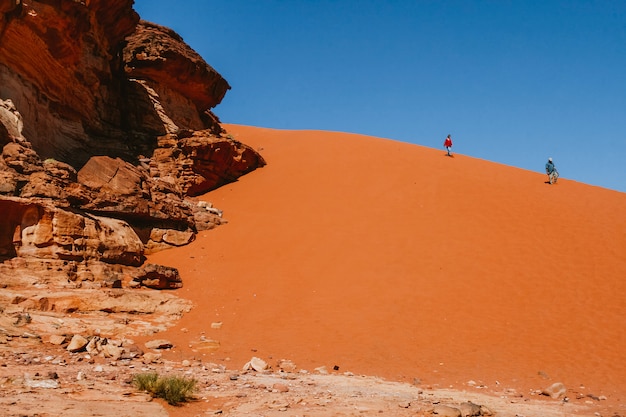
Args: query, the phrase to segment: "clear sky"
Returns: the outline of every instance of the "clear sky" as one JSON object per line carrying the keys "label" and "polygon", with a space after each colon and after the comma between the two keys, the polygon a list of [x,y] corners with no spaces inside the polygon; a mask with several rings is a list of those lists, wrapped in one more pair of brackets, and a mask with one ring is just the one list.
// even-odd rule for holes
{"label": "clear sky", "polygon": [[135,0],[135,8],[143,19],[172,28],[233,86],[215,112],[222,122],[285,129],[311,129],[359,133],[440,148],[447,133],[453,135],[454,152],[542,173],[548,156],[553,158],[561,177],[626,192],[626,0],[456,0],[184,0]]}

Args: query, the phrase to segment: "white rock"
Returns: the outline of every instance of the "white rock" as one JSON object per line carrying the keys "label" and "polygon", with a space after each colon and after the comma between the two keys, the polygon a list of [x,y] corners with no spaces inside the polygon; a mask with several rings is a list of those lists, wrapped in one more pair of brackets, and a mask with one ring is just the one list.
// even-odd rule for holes
{"label": "white rock", "polygon": [[326,367],[327,366],[322,366],[314,369],[316,371],[320,374],[326,375],[327,373],[328,375],[328,371]]}
{"label": "white rock", "polygon": [[253,357],[249,362],[244,365],[243,370],[245,371],[249,370],[253,370],[259,372],[268,369],[268,364],[263,360],[257,357]]}
{"label": "white rock", "polygon": [[53,389],[58,388],[59,384],[58,381],[50,379],[42,380],[32,380],[28,379],[24,381],[24,385],[30,388],[40,388]]}

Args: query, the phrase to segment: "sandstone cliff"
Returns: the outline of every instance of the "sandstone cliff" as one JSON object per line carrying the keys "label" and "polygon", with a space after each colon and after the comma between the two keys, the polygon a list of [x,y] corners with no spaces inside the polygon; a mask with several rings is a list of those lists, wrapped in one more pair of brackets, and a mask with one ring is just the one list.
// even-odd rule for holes
{"label": "sandstone cliff", "polygon": [[[230,85],[172,30],[140,20],[130,0],[38,1],[0,0],[0,263],[0,284],[7,290],[0,304],[0,311],[43,310],[66,311],[58,305],[70,305],[78,311],[110,311],[111,298],[120,299],[120,294],[101,293],[91,302],[49,302],[55,296],[47,295],[41,303],[42,292],[60,287],[65,290],[109,288],[132,292],[136,287],[177,288],[183,284],[176,270],[159,266],[144,266],[145,254],[168,247],[184,245],[192,241],[197,232],[223,223],[220,209],[195,202],[191,197],[223,185],[265,164],[258,152],[228,136],[210,109],[220,103]],[[153,296],[155,305],[163,304],[162,296]],[[22,286],[39,288],[35,292]]]}

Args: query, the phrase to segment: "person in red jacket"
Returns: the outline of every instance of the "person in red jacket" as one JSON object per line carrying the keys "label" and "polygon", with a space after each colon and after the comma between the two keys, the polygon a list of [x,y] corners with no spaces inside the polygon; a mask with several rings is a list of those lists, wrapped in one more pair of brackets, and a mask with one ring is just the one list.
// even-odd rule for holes
{"label": "person in red jacket", "polygon": [[450,133],[446,138],[443,145],[447,150],[447,155],[449,156],[453,156],[451,155],[452,141]]}

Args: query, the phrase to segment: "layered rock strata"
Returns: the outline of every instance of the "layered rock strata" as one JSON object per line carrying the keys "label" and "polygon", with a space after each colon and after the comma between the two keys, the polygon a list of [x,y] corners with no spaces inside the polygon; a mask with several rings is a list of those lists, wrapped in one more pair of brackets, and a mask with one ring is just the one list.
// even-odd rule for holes
{"label": "layered rock strata", "polygon": [[210,229],[224,222],[220,209],[192,198],[229,182],[265,164],[262,156],[246,145],[229,138],[210,109],[220,103],[230,85],[172,30],[140,20],[132,8],[133,0],[39,1],[0,0],[0,263],[0,284],[4,290],[0,299],[0,313],[16,315],[26,311],[96,314],[182,314],[190,305],[153,289],[176,289],[183,285],[177,270],[160,265],[144,265],[146,253],[190,243],[198,231]]}

